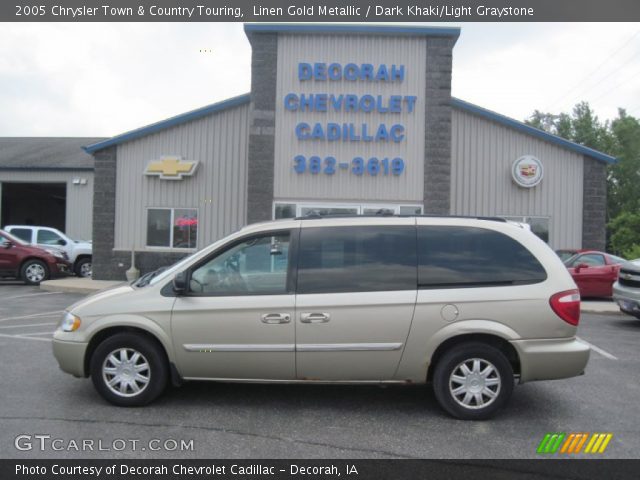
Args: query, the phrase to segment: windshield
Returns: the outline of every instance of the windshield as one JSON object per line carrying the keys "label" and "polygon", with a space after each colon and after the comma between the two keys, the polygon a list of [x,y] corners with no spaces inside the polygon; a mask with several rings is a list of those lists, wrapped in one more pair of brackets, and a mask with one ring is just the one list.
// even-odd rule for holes
{"label": "windshield", "polygon": [[0,230],[0,234],[8,240],[9,240],[15,244],[21,245],[24,246],[28,245],[27,243],[15,236],[3,230]]}
{"label": "windshield", "polygon": [[171,266],[159,272],[151,277],[145,285],[153,285],[164,280],[178,272],[188,263],[198,256],[203,256],[214,250],[228,241],[233,234],[215,242],[202,250],[193,253],[182,259]]}
{"label": "windshield", "polygon": [[162,267],[152,272],[147,273],[132,283],[133,286],[138,287],[144,287],[148,285],[152,285],[175,272],[179,270],[182,266],[193,258],[198,252],[195,252],[170,266]]}

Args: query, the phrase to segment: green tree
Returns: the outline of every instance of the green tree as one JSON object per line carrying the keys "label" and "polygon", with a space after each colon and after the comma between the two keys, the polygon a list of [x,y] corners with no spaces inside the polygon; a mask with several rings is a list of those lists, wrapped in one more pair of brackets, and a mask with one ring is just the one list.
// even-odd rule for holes
{"label": "green tree", "polygon": [[609,214],[613,219],[623,212],[640,212],[640,122],[636,118],[627,115],[625,110],[620,109],[618,116],[611,124],[611,129],[616,142],[613,149],[613,153],[618,159],[618,163],[610,167],[609,172],[608,198]]}
{"label": "green tree", "polygon": [[626,211],[621,213],[609,223],[609,228],[612,233],[610,239],[611,247],[613,252],[626,258],[636,258],[634,256],[640,247],[640,213]]}

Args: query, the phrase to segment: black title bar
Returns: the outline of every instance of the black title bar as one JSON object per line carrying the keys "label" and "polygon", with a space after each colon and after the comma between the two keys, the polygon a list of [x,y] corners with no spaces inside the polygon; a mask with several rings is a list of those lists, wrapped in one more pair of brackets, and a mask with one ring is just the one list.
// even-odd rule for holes
{"label": "black title bar", "polygon": [[447,1],[431,0],[288,0],[115,0],[3,0],[0,4],[0,21],[5,22],[232,22],[442,22],[524,22],[563,21],[571,22],[640,21],[640,0],[502,0],[470,1],[452,0]]}

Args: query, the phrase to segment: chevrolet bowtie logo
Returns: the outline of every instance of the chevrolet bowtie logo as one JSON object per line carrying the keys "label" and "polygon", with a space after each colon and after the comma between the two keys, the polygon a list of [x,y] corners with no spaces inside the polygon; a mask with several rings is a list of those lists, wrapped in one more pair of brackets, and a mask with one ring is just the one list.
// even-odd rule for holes
{"label": "chevrolet bowtie logo", "polygon": [[190,161],[184,160],[180,157],[171,156],[167,156],[157,160],[151,161],[147,166],[144,173],[147,175],[158,175],[160,179],[171,180],[181,180],[185,176],[190,176],[195,173],[198,163],[197,161]]}

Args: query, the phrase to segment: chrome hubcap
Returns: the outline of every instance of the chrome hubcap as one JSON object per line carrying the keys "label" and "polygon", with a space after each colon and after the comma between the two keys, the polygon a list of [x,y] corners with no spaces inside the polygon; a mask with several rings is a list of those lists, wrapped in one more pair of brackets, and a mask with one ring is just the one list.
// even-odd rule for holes
{"label": "chrome hubcap", "polygon": [[29,281],[34,282],[39,282],[43,280],[45,276],[45,270],[41,265],[37,264],[32,264],[25,270],[25,275]]}
{"label": "chrome hubcap", "polygon": [[80,266],[80,273],[81,277],[88,277],[92,275],[92,264],[90,263],[86,263]]}
{"label": "chrome hubcap", "polygon": [[472,358],[464,361],[454,368],[449,381],[449,387],[451,395],[458,404],[469,409],[477,409],[484,408],[492,404],[499,395],[501,386],[501,379],[498,371],[493,364],[484,359]]}
{"label": "chrome hubcap", "polygon": [[126,397],[132,397],[138,395],[146,389],[150,380],[150,367],[146,358],[139,352],[131,348],[120,348],[110,353],[105,360],[102,367],[102,373],[103,379],[108,388],[114,393],[119,396]]}

